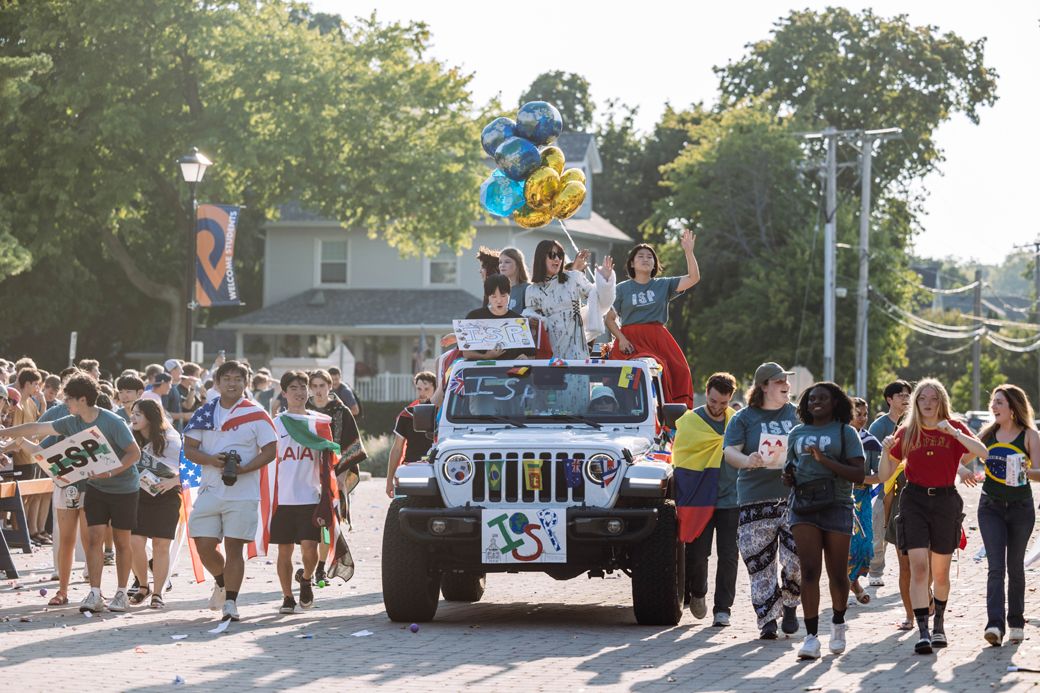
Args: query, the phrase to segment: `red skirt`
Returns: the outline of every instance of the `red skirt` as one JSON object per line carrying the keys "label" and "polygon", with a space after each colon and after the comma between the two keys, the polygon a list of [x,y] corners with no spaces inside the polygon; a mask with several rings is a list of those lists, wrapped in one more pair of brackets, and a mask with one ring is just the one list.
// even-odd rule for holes
{"label": "red skirt", "polygon": [[662,378],[664,389],[665,401],[669,403],[685,403],[689,408],[693,408],[693,396],[692,377],[689,365],[682,351],[668,330],[660,323],[624,325],[620,330],[635,348],[632,354],[623,354],[615,341],[607,358],[625,360],[642,357],[653,357],[662,367]]}

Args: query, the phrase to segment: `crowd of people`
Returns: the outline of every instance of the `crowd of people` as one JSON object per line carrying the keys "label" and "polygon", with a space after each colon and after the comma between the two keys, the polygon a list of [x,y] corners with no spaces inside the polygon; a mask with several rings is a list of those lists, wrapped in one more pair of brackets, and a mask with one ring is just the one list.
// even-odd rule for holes
{"label": "crowd of people", "polygon": [[[736,411],[737,378],[721,371],[706,378],[705,403],[681,417],[674,434],[673,463],[681,467],[687,455],[710,456],[702,465],[718,470],[713,513],[689,540],[686,555],[686,600],[695,619],[707,616],[708,564],[713,542],[717,558],[712,625],[728,627],[734,606],[739,555],[749,573],[751,605],[762,640],[798,632],[800,605],[806,634],[797,656],[819,658],[820,579],[826,569],[831,607],[830,651],[841,654],[847,647],[846,611],[851,593],[861,605],[871,600],[860,580],[882,587],[888,545],[895,545],[905,618],[899,628],[920,631],[914,652],[924,654],[948,645],[944,618],[950,594],[950,559],[962,541],[963,503],[955,484],[977,485],[971,466],[977,458],[985,467],[978,517],[988,562],[986,642],[995,645],[1024,638],[1024,554],[1035,519],[1030,481],[1040,481],[1040,441],[1027,396],[1010,383],[994,389],[989,405],[995,420],[977,435],[953,416],[946,388],[936,380],[894,381],[884,389],[885,409],[869,426],[869,405],[832,382],[816,382],[792,399],[791,372],[772,361],[757,367],[743,407]],[[336,370],[288,371],[274,384],[269,371],[222,358],[209,370],[175,360],[103,379],[97,362],[86,360],[55,375],[41,372],[30,359],[0,363],[2,439],[22,480],[43,474],[30,455],[63,438],[97,425],[119,458],[120,466],[24,503],[28,533],[41,546],[54,542],[45,527],[53,506],[58,536],[55,564],[60,586],[50,604],[67,604],[73,554],[78,531],[87,550],[90,591],[82,600],[80,611],[125,610],[129,604],[162,608],[178,526],[184,525],[215,585],[209,606],[235,621],[247,550],[259,543],[276,545],[283,614],[314,605],[313,582],[336,573],[336,518],[349,522],[348,499],[366,455],[355,419],[360,406]],[[642,243],[631,250],[625,264],[629,279],[617,283],[611,257],[593,269],[588,251],[577,251],[572,261],[554,239],[538,243],[530,272],[519,249],[479,250],[485,300],[467,319],[529,318],[538,337],[535,349],[448,350],[435,370],[415,374],[416,399],[396,417],[385,490],[392,499],[396,467],[421,460],[434,441],[411,424],[414,406],[443,399],[444,376],[454,359],[589,359],[591,343],[611,336],[603,351],[612,359],[652,357],[661,365],[666,401],[694,405],[690,364],[667,328],[669,301],[695,287],[700,279],[692,232],[681,237],[687,274],[665,277],[655,248]],[[108,545],[113,547],[118,589],[106,605],[99,589]],[[192,474],[199,492],[190,510],[182,506]],[[300,546],[303,567],[292,571],[295,547]]]}

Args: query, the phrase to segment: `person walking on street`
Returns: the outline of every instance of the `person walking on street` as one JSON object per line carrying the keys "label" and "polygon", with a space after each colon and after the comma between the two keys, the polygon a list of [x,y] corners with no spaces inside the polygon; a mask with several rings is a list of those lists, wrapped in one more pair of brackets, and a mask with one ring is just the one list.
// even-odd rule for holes
{"label": "person walking on street", "polygon": [[[883,488],[873,500],[872,507],[872,522],[874,555],[869,568],[869,586],[874,587],[884,586],[883,576],[887,543],[896,543],[885,538],[899,493],[905,484],[905,477],[900,474],[892,493],[885,493]],[[911,385],[902,379],[888,383],[883,392],[888,412],[876,418],[869,426],[869,433],[879,442],[894,434],[899,424],[910,408]],[[905,601],[909,605],[909,578],[907,573],[905,591],[902,576],[900,580],[901,594],[906,592]]]}

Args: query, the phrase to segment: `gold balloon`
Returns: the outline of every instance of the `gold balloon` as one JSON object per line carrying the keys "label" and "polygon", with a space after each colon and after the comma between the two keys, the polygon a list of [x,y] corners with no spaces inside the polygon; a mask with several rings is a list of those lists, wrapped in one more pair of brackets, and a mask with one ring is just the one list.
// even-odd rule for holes
{"label": "gold balloon", "polygon": [[547,166],[553,169],[559,174],[563,173],[565,162],[565,158],[564,154],[560,148],[555,146],[550,146],[541,150],[541,161],[543,166]]}
{"label": "gold balloon", "polygon": [[571,181],[579,182],[584,186],[586,183],[586,177],[583,171],[577,168],[572,168],[563,172],[561,176],[561,183],[565,184]]}
{"label": "gold balloon", "polygon": [[521,208],[513,213],[513,220],[520,226],[526,228],[537,228],[546,225],[552,221],[553,217],[552,213],[547,210],[539,210],[531,208],[529,205],[525,205]]}
{"label": "gold balloon", "polygon": [[554,198],[561,186],[559,174],[552,168],[545,166],[540,166],[527,178],[524,189],[524,194],[527,205],[534,209],[547,210],[551,205]]}
{"label": "gold balloon", "polygon": [[570,217],[580,208],[586,197],[586,188],[584,184],[576,180],[572,180],[563,185],[553,200],[551,210],[552,216],[562,219],[566,219]]}

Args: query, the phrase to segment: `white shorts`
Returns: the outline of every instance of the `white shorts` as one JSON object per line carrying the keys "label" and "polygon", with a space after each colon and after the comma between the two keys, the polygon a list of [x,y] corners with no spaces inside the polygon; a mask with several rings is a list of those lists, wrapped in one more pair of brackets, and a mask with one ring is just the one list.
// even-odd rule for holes
{"label": "white shorts", "polygon": [[55,485],[52,496],[54,507],[60,510],[82,510],[84,507],[85,497],[87,490],[85,481],[63,487]]}
{"label": "white shorts", "polygon": [[258,512],[259,502],[251,500],[225,500],[215,494],[204,492],[200,493],[193,506],[188,522],[188,532],[190,537],[197,538],[201,537],[222,539],[226,537],[247,541],[254,541],[259,523]]}

